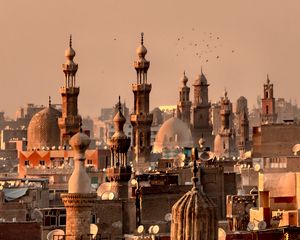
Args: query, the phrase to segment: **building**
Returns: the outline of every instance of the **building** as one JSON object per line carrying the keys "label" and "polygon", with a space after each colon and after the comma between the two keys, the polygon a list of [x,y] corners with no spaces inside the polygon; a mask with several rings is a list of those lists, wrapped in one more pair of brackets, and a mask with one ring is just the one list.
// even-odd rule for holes
{"label": "building", "polygon": [[268,74],[267,77],[267,81],[265,85],[264,83],[264,97],[262,100],[262,109],[261,118],[262,124],[275,123],[276,123],[277,119],[277,115],[275,111],[275,102],[273,84],[270,83],[270,80]]}

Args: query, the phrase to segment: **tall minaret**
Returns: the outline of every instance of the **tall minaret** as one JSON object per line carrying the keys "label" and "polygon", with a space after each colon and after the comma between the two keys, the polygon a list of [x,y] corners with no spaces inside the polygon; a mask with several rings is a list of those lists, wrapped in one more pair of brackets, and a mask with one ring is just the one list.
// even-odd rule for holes
{"label": "tall minaret", "polygon": [[147,82],[147,72],[151,63],[145,59],[147,51],[143,43],[143,32],[141,35],[141,44],[136,51],[139,58],[133,63],[137,73],[137,82],[132,84],[132,90],[134,94],[134,111],[131,117],[131,123],[133,127],[133,145],[134,161],[135,167],[141,170],[147,167],[147,163],[150,159],[151,145],[151,127],[153,116],[149,111],[149,96],[152,86],[152,85]]}
{"label": "tall minaret", "polygon": [[90,143],[90,138],[81,131],[73,136],[70,140],[70,144],[74,152],[74,169],[72,174],[69,180],[68,187],[68,193],[62,194],[62,200],[66,209],[66,240],[89,240],[90,236],[91,212],[96,200],[96,193],[91,193],[91,182],[90,178],[87,173],[85,167],[85,152],[88,147]]}
{"label": "tall minaret", "polygon": [[191,102],[189,98],[190,89],[187,85],[188,79],[184,72],[181,80],[181,84],[179,88],[179,100],[177,103],[177,117],[186,123],[190,126],[191,105]]}
{"label": "tall minaret", "polygon": [[277,117],[277,115],[275,111],[275,99],[273,95],[273,84],[270,83],[270,80],[268,74],[267,76],[267,82],[268,83],[264,84],[264,97],[262,100],[262,109],[261,118],[262,124],[272,123],[276,123]]}
{"label": "tall minaret", "polygon": [[207,140],[207,145],[212,148],[212,127],[210,121],[210,111],[211,105],[208,98],[208,89],[209,85],[201,67],[201,74],[197,76],[193,85],[194,87],[194,100],[192,110],[192,116],[193,114],[192,121],[193,129],[192,129],[194,144],[197,145],[200,138],[203,137]]}
{"label": "tall minaret", "polygon": [[62,64],[63,71],[65,75],[65,85],[59,89],[62,97],[62,117],[58,119],[58,122],[60,129],[61,146],[69,144],[69,140],[73,135],[79,131],[81,119],[80,115],[78,115],[78,110],[77,101],[80,89],[76,85],[76,73],[78,69],[78,65],[73,60],[76,54],[72,46],[72,36],[70,36],[70,40],[69,47],[65,52],[66,59],[67,59],[66,63]]}

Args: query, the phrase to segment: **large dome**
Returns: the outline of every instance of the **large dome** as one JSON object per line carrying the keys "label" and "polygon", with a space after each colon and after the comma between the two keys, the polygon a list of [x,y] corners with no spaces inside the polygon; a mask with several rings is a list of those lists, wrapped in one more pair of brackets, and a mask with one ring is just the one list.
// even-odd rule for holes
{"label": "large dome", "polygon": [[57,110],[50,106],[33,115],[31,120],[28,126],[27,139],[28,140],[27,147],[28,150],[37,149],[42,149],[43,147],[47,147],[51,148],[53,146],[60,146],[60,130],[58,124],[58,119],[61,115],[61,112]]}
{"label": "large dome", "polygon": [[156,136],[155,142],[154,143],[153,152],[162,152],[163,148],[184,147],[191,147],[193,146],[193,142],[191,132],[187,124],[181,120],[175,117],[172,117],[163,123]]}

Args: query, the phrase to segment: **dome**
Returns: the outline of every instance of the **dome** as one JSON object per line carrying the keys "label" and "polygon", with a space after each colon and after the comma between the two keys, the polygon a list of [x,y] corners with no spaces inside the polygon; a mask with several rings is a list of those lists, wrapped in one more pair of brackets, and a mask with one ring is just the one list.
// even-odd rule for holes
{"label": "dome", "polygon": [[162,152],[163,148],[167,147],[191,147],[193,146],[193,142],[191,132],[187,124],[178,118],[174,117],[172,117],[163,123],[158,132],[155,139],[153,150],[155,152]]}
{"label": "dome", "polygon": [[136,52],[139,57],[144,58],[147,53],[147,50],[143,44],[142,44],[137,48]]}
{"label": "dome", "polygon": [[188,81],[188,79],[184,71],[182,78],[181,77],[181,81],[184,87],[185,85],[186,87],[186,85]]}
{"label": "dome", "polygon": [[173,205],[172,210],[171,235],[171,239],[176,240],[182,240],[186,239],[195,240],[202,239],[206,240],[213,239],[217,239],[217,225],[218,223],[216,213],[216,207],[212,200],[208,198],[206,194],[202,191],[201,186],[199,190],[196,184],[198,180],[197,175],[196,159],[194,161],[194,167],[193,172],[194,172],[192,180],[193,184],[193,188],[185,194]]}
{"label": "dome", "polygon": [[69,48],[65,50],[65,57],[67,57],[69,59],[73,59],[75,57],[76,53],[74,49],[70,46]]}
{"label": "dome", "polygon": [[91,141],[89,137],[81,131],[83,130],[81,128],[80,131],[74,135],[72,137],[69,142],[72,147],[72,149],[76,152],[81,153],[81,154],[85,152],[89,145]]}
{"label": "dome", "polygon": [[204,74],[201,72],[202,73],[197,75],[195,80],[194,85],[207,85],[207,80]]}
{"label": "dome", "polygon": [[60,130],[58,124],[58,119],[61,115],[61,112],[57,110],[50,106],[33,115],[31,120],[28,126],[27,137],[28,142],[27,147],[28,150],[37,149],[42,149],[43,147],[47,147],[51,148],[53,146],[60,146]]}

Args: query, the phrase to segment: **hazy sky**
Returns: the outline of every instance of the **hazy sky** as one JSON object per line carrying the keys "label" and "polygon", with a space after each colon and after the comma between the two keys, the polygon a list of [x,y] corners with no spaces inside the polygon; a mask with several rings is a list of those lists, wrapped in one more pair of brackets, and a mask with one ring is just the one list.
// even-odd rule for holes
{"label": "hazy sky", "polygon": [[60,103],[59,87],[63,85],[64,75],[60,65],[65,62],[64,51],[68,45],[69,33],[73,34],[73,46],[77,53],[75,60],[79,65],[77,80],[80,87],[79,110],[82,115],[98,116],[102,107],[110,107],[117,101],[119,93],[131,108],[133,101],[133,95],[130,84],[136,81],[133,63],[136,57],[135,50],[140,41],[140,32],[145,32],[145,45],[149,51],[146,58],[152,62],[148,74],[148,81],[152,83],[151,106],[176,104],[180,77],[185,69],[191,85],[202,66],[210,85],[209,96],[212,101],[218,100],[226,87],[230,98],[234,103],[239,96],[243,95],[248,99],[250,106],[256,103],[257,94],[262,94],[262,85],[266,80],[267,72],[275,86],[275,96],[299,101],[300,59],[300,0],[228,0],[224,1],[176,0],[90,0],[86,1],[64,0],[43,1],[39,0],[0,0],[0,110],[4,110],[8,115],[13,116],[17,108],[28,103],[47,104],[49,94],[55,103]]}

